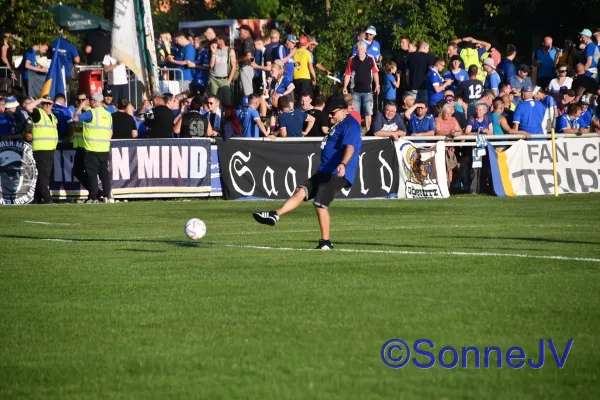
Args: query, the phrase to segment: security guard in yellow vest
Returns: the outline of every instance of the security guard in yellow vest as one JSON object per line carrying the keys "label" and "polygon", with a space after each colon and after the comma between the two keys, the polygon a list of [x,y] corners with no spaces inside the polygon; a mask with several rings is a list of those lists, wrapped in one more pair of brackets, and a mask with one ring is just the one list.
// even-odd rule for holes
{"label": "security guard in yellow vest", "polygon": [[45,96],[26,105],[26,110],[30,115],[33,126],[31,134],[26,135],[26,139],[31,139],[33,150],[33,155],[36,162],[36,168],[38,172],[34,201],[38,203],[49,204],[53,203],[49,187],[51,174],[54,160],[54,152],[57,146],[58,141],[57,118],[52,112],[53,102],[50,96]]}
{"label": "security guard in yellow vest", "polygon": [[[84,160],[85,151],[83,141],[83,122],[77,121],[79,122],[74,122],[73,137],[73,147],[76,151],[75,154],[72,172],[73,176],[78,180],[85,190],[89,191],[87,181],[87,174],[85,173]],[[76,99],[76,105],[78,106],[87,104],[88,96],[85,92],[79,92]],[[85,106],[83,110],[87,110],[89,106]]]}
{"label": "security guard in yellow vest", "polygon": [[85,150],[84,159],[84,165],[88,179],[89,203],[96,203],[99,201],[98,196],[98,176],[102,182],[103,188],[104,201],[110,203],[114,202],[111,192],[111,179],[109,169],[110,145],[110,141],[112,137],[112,117],[110,113],[104,109],[103,104],[104,99],[102,94],[98,93],[93,95],[90,101],[91,110],[82,112],[86,104],[80,104],[72,120],[83,122],[83,145]]}

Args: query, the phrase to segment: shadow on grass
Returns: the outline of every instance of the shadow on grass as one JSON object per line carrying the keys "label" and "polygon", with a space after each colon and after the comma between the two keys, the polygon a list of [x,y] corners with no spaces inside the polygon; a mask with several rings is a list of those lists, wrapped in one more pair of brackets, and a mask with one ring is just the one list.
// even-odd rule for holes
{"label": "shadow on grass", "polygon": [[135,252],[154,253],[164,253],[167,251],[165,250],[155,250],[137,249],[120,249],[120,251],[131,252]]}
{"label": "shadow on grass", "polygon": [[548,243],[571,244],[596,245],[600,245],[600,242],[587,241],[571,240],[560,239],[540,238],[513,237],[509,237],[497,236],[493,237],[485,236],[464,236],[432,236],[430,237],[441,238],[466,239],[487,240],[507,240],[520,241],[533,242]]}

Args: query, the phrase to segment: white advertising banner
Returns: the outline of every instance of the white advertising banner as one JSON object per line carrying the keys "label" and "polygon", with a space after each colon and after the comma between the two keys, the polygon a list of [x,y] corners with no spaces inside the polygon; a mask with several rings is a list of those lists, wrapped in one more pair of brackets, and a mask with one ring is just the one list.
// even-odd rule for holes
{"label": "white advertising banner", "polygon": [[446,168],[445,143],[441,140],[429,148],[416,148],[411,142],[401,139],[395,143],[399,166],[399,183],[398,198],[407,198],[411,199],[426,198],[447,198],[450,196],[448,186]]}
{"label": "white advertising banner", "polygon": [[[504,190],[508,196],[539,195],[548,195],[554,193],[552,145],[550,140],[528,141],[521,140],[504,152],[504,155],[498,154],[498,165]],[[558,184],[559,193],[584,193],[600,191],[599,179],[600,171],[600,138],[562,138],[556,140]]]}

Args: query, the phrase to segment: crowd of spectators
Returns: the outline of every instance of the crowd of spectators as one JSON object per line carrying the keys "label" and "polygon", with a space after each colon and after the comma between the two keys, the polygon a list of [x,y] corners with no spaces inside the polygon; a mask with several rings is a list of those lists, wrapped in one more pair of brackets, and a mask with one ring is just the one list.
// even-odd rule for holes
{"label": "crowd of spectators", "polygon": [[[507,44],[504,58],[493,44],[470,37],[460,38],[448,43],[446,55],[433,54],[426,41],[416,42],[407,37],[400,38],[400,49],[394,59],[384,63],[375,27],[370,26],[360,35],[345,68],[341,89],[353,114],[363,125],[365,134],[391,137],[440,135],[450,139],[463,134],[547,133],[554,127],[558,133],[584,133],[600,130],[600,124],[596,116],[598,85],[599,31],[594,34],[587,28],[579,32],[579,45],[566,40],[563,48],[554,47],[552,37],[544,37],[535,57],[537,74],[533,85],[530,65],[514,65],[517,47]],[[180,71],[183,82],[180,94],[155,93],[141,104],[131,104],[128,70],[107,52],[107,37],[98,32],[90,36],[83,55],[88,62],[100,64],[108,77],[103,93],[105,106],[115,119],[115,138],[231,136],[255,137],[262,136],[300,137],[326,135],[329,122],[322,110],[325,101],[317,88],[317,72],[332,75],[313,55],[318,42],[313,37],[288,34],[281,40],[279,31],[273,30],[268,35],[256,37],[248,25],[238,27],[241,42],[236,50],[228,42],[228,37],[209,28],[200,36],[194,37],[183,32],[161,33],[158,40],[160,64]],[[21,93],[16,86],[0,93],[8,104],[30,100],[39,92],[40,79],[48,70],[47,60],[57,51],[64,64],[67,88],[71,87],[73,66],[81,62],[80,54],[65,33],[60,43],[39,43],[26,50],[20,67],[14,67],[11,41],[21,39],[5,34],[1,57],[4,79],[20,74],[23,82]],[[60,128],[61,139],[68,137],[72,116],[78,102],[91,95],[80,91],[73,100],[68,90],[54,99],[56,114],[62,122]],[[0,115],[0,135],[11,136],[26,129],[19,112],[14,115],[5,104]],[[233,87],[237,82],[243,96],[239,107],[234,107]],[[62,97],[70,107],[60,106]]]}

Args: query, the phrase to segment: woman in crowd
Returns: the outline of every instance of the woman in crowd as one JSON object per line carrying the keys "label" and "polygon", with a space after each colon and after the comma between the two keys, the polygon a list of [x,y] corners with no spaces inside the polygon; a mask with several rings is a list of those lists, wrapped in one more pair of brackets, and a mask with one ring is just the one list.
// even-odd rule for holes
{"label": "woman in crowd", "polygon": [[227,140],[234,136],[241,136],[243,130],[242,125],[237,113],[235,106],[231,105],[226,105],[223,109],[223,130],[222,134],[223,140]]}
{"label": "woman in crowd", "polygon": [[439,115],[435,120],[435,135],[445,136],[450,139],[454,137],[462,135],[462,130],[457,120],[453,116],[454,110],[451,104],[447,103],[441,107]]}
{"label": "woman in crowd", "polygon": [[11,42],[14,38],[12,34],[8,33],[0,34],[0,39],[3,40],[1,49],[0,54],[0,77],[8,77],[14,79],[16,78],[15,71],[15,67],[13,61],[13,49],[11,45]]}
{"label": "woman in crowd", "polygon": [[493,130],[492,124],[487,114],[487,106],[482,103],[478,103],[475,108],[475,116],[468,119],[467,128],[466,126],[465,134],[469,135],[486,134],[492,134]]}
{"label": "woman in crowd", "polygon": [[560,99],[560,94],[561,90],[566,90],[571,89],[573,80],[572,78],[567,76],[568,70],[566,64],[560,63],[556,65],[557,77],[558,78],[552,79],[548,87],[551,96],[555,98],[558,102]]}

